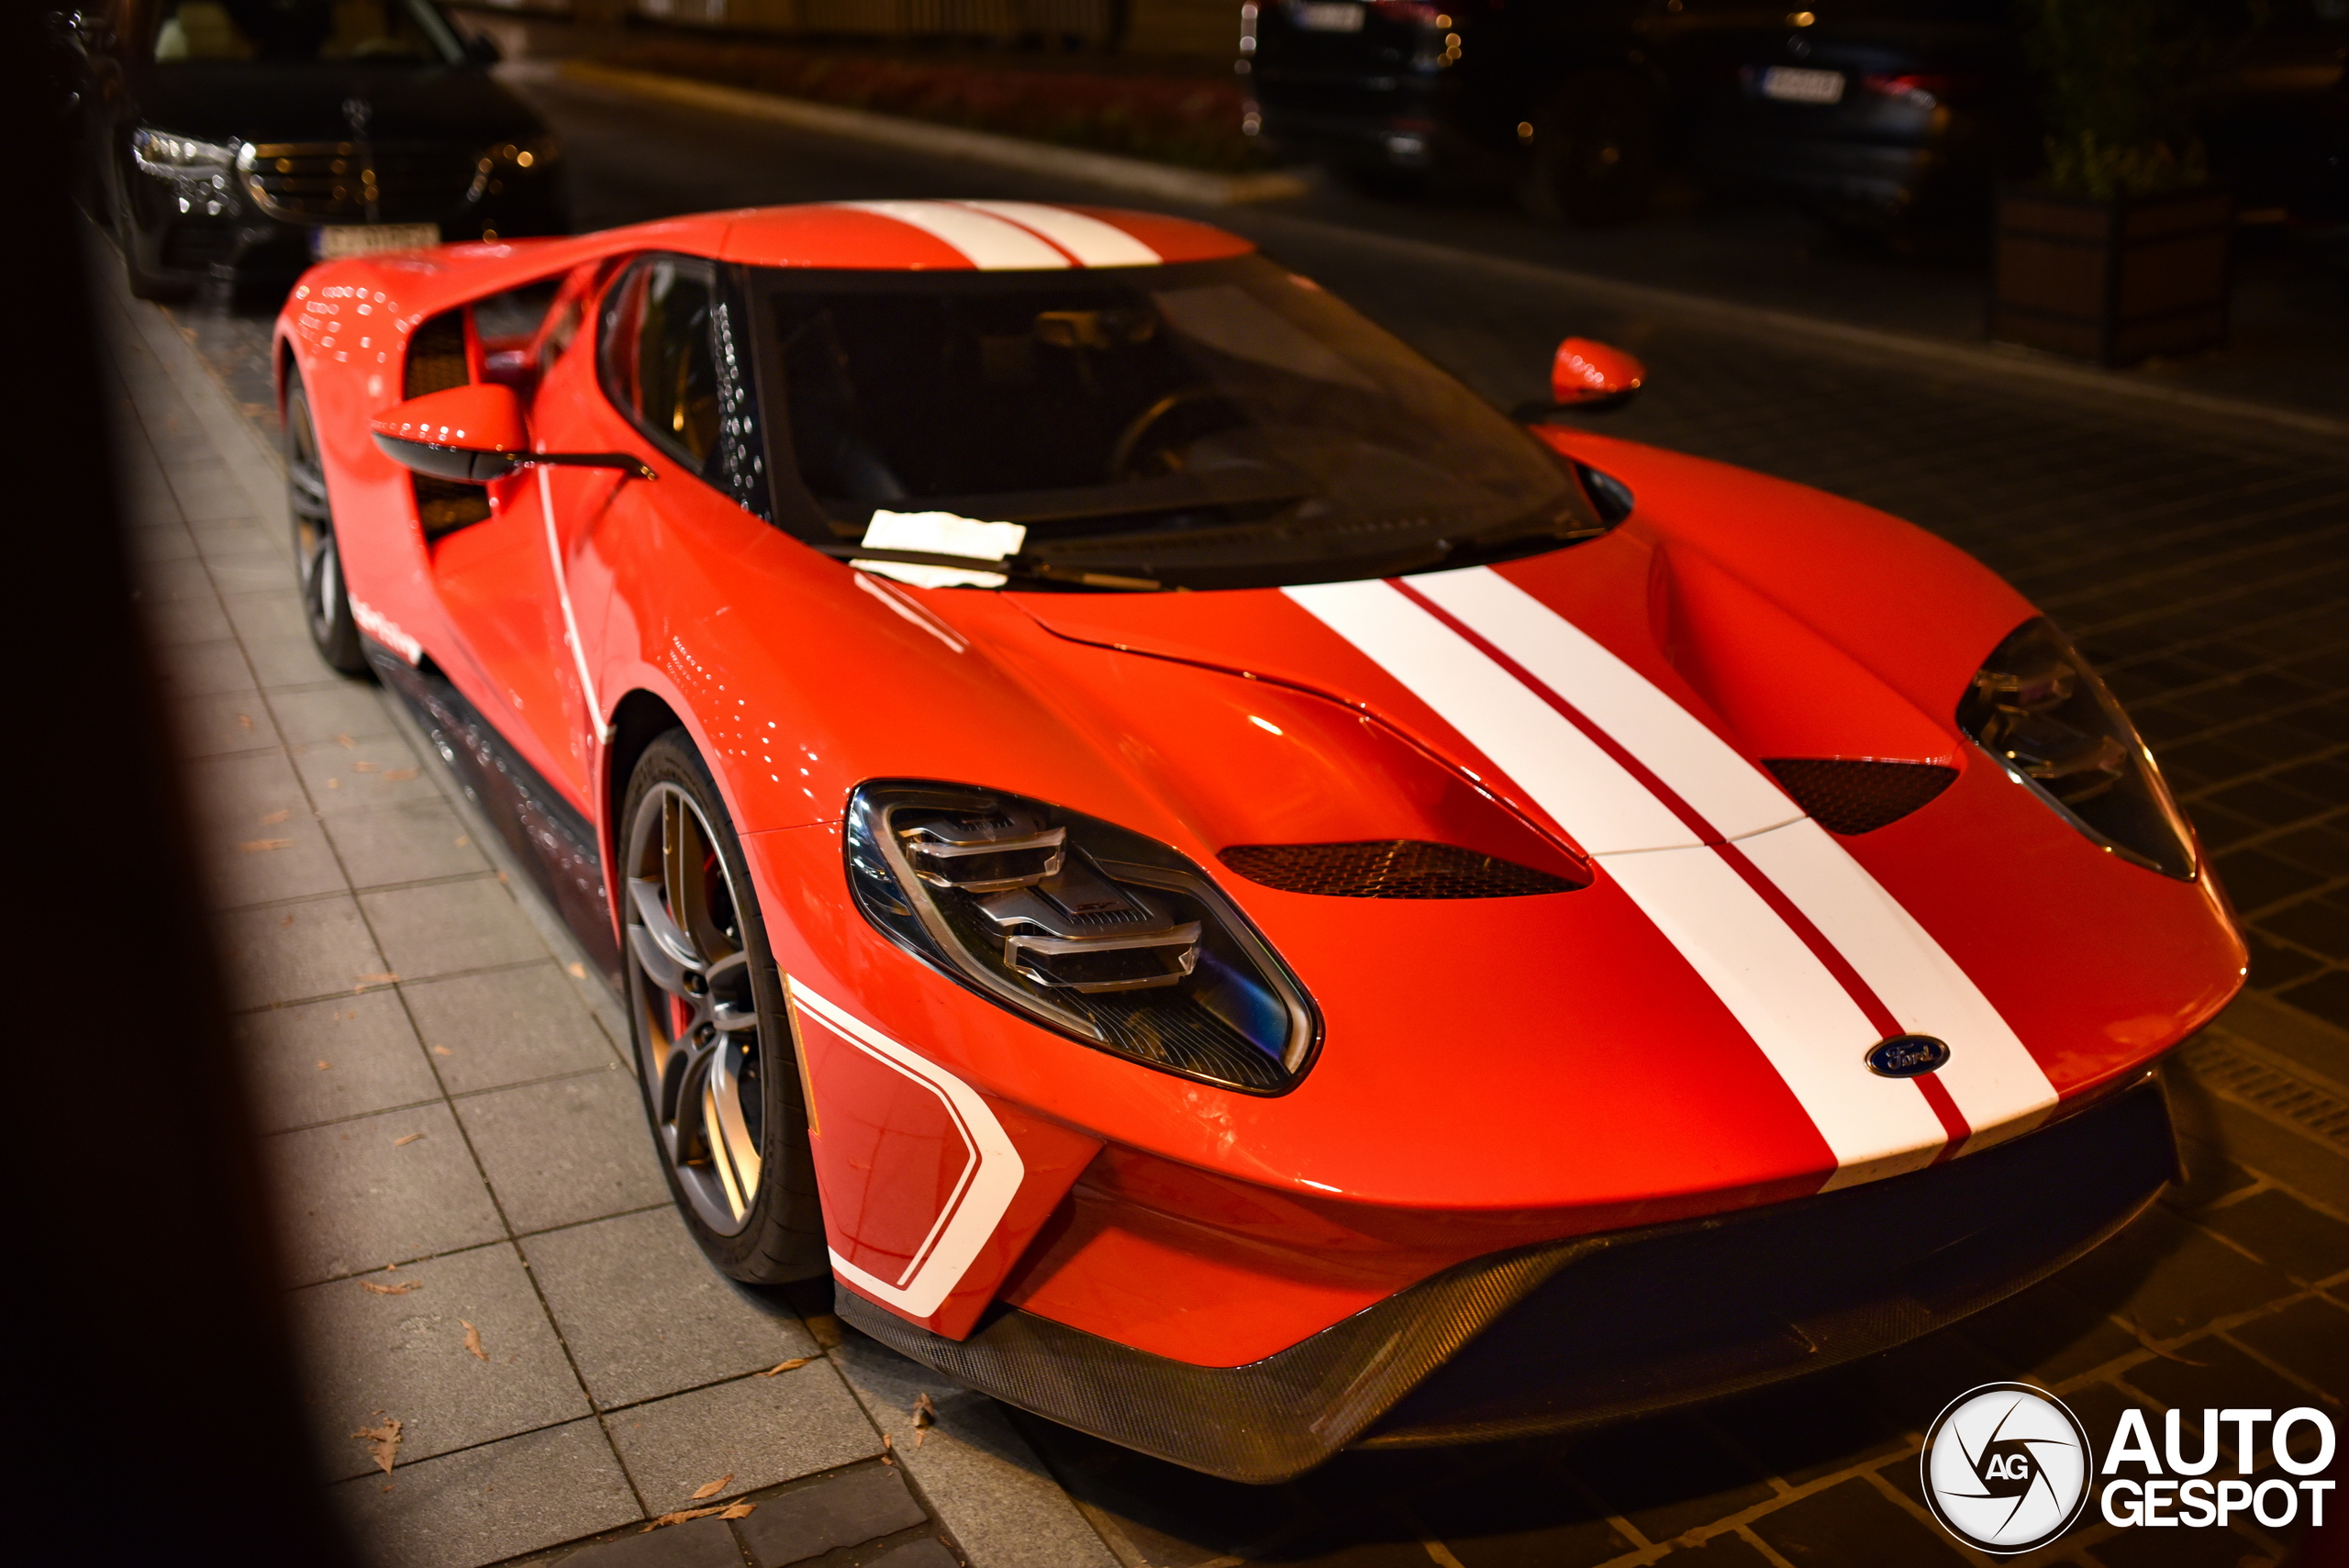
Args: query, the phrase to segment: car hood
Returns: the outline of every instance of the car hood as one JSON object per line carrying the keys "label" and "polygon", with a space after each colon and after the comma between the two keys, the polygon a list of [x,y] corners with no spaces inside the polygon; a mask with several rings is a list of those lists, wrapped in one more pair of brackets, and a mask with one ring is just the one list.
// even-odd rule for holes
{"label": "car hood", "polygon": [[492,143],[536,134],[543,128],[537,116],[482,69],[473,66],[398,68],[333,62],[314,64],[223,64],[150,69],[139,82],[139,118],[149,126],[219,142],[342,140],[353,135],[347,104],[364,102],[368,134],[373,139]]}

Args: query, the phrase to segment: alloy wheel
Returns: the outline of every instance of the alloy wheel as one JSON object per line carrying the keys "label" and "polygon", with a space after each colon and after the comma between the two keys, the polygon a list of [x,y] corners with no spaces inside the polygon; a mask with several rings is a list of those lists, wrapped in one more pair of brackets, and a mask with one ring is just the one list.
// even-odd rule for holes
{"label": "alloy wheel", "polygon": [[317,434],[305,396],[296,392],[295,406],[289,410],[289,448],[287,462],[288,504],[293,524],[302,605],[313,637],[323,646],[336,631],[340,569]]}
{"label": "alloy wheel", "polygon": [[699,1220],[718,1235],[735,1235],[747,1223],[764,1173],[765,1047],[739,899],[707,820],[693,797],[675,784],[662,781],[641,796],[630,825],[624,879],[630,978],[642,1076],[657,1141]]}

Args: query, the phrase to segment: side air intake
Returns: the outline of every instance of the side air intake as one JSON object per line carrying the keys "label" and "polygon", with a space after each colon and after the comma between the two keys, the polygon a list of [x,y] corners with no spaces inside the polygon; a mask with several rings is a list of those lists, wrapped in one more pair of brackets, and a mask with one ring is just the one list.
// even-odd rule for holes
{"label": "side air intake", "polygon": [[1957,771],[1937,764],[1846,759],[1765,759],[1764,765],[1806,813],[1835,833],[1853,836],[1873,831],[1908,816],[1933,800],[1956,779]]}
{"label": "side air intake", "polygon": [[1283,891],[1328,896],[1424,899],[1511,897],[1571,891],[1582,884],[1539,870],[1459,846],[1414,840],[1311,844],[1233,846],[1219,852],[1219,862],[1242,877]]}

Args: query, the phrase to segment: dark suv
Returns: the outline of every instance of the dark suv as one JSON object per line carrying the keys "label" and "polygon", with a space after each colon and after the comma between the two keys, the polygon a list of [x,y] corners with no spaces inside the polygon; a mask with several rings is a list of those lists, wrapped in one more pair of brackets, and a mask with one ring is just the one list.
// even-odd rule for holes
{"label": "dark suv", "polygon": [[1531,202],[1581,222],[1612,222],[1638,211],[1688,122],[1732,89],[1738,45],[1758,28],[1784,27],[1787,5],[1737,0],[1261,0],[1241,6],[1241,73],[1252,83],[1252,129],[1282,150],[1319,158],[1343,172],[1396,179],[1446,166],[1520,177]]}
{"label": "dark suv", "polygon": [[447,240],[562,233],[567,227],[556,144],[536,115],[487,73],[495,50],[462,38],[431,0],[109,0],[73,16],[60,38],[77,56],[86,199],[116,229],[133,292],[150,298],[185,293],[205,279],[289,281],[316,258]]}

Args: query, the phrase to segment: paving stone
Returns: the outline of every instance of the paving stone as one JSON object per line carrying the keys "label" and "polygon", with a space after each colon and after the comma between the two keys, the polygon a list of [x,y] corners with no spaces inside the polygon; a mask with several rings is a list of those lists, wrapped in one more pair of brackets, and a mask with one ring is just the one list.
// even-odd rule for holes
{"label": "paving stone", "polygon": [[[290,562],[276,560],[267,563],[265,578],[247,587],[223,585],[221,601],[225,614],[239,638],[251,642],[306,642],[309,635],[306,612],[295,595],[296,569]],[[328,679],[354,680],[328,671]]]}
{"label": "paving stone", "polygon": [[1773,1491],[1748,1462],[1731,1453],[1694,1419],[1677,1418],[1631,1423],[1576,1442],[1568,1462],[1575,1474],[1651,1540],[1664,1540],[1769,1499]]}
{"label": "paving stone", "polygon": [[709,1265],[671,1204],[657,1208],[532,1236],[525,1243],[530,1264],[590,1391],[603,1408],[629,1404],[762,1370],[796,1357],[821,1357],[818,1345],[787,1309],[761,1306]]}
{"label": "paving stone", "polygon": [[1710,1538],[1698,1545],[1677,1550],[1666,1559],[1675,1568],[1765,1568],[1769,1562],[1759,1548],[1734,1532],[1726,1532]]}
{"label": "paving stone", "polygon": [[[433,1104],[272,1136],[262,1140],[263,1157],[273,1180],[280,1249],[289,1284],[303,1284],[502,1239],[503,1228],[447,1105]],[[403,1145],[395,1141],[419,1131],[425,1136]]]}
{"label": "paving stone", "polygon": [[293,763],[321,813],[328,817],[357,813],[410,802],[442,800],[437,783],[424,774],[417,759],[402,738],[380,734],[346,748],[336,742],[306,745],[295,749]]}
{"label": "paving stone", "polygon": [[[2307,1392],[2262,1364],[2235,1346],[2214,1335],[2193,1340],[2174,1350],[2172,1358],[2155,1358],[2125,1373],[2125,1384],[2162,1405],[2182,1411],[2183,1429],[2199,1433],[2202,1410],[2233,1407],[2288,1408],[2308,1401]],[[2157,1420],[2150,1423],[2158,1441],[2165,1424]],[[2199,1441],[2187,1440],[2188,1452],[2199,1452]],[[2231,1442],[2234,1429],[2222,1428]]]}
{"label": "paving stone", "polygon": [[2275,1314],[2237,1327],[2230,1336],[2338,1399],[2349,1403],[2349,1309],[2318,1296],[2293,1304]]}
{"label": "paving stone", "polygon": [[503,883],[484,878],[363,894],[359,899],[391,965],[406,979],[419,979],[546,960],[548,950]]}
{"label": "paving stone", "polygon": [[219,913],[213,920],[233,1006],[246,1009],[334,995],[351,995],[372,984],[386,984],[384,962],[354,901],[348,895]]}
{"label": "paving stone", "polygon": [[345,891],[348,884],[341,866],[280,752],[247,751],[187,763],[195,838],[214,907],[235,908]]}
{"label": "paving stone", "polygon": [[158,651],[159,657],[168,659],[171,648],[217,640],[232,636],[232,628],[217,600],[193,598],[148,604],[141,618],[150,645]]}
{"label": "paving stone", "polygon": [[2262,917],[2261,926],[2269,933],[2337,961],[2349,958],[2349,896],[2324,895],[2310,898]]}
{"label": "paving stone", "polygon": [[608,1443],[592,1419],[534,1432],[399,1468],[391,1478],[365,1477],[334,1486],[330,1494],[353,1541],[364,1544],[372,1568],[469,1568],[616,1528],[643,1516]]}
{"label": "paving stone", "polygon": [[498,1199],[517,1232],[529,1232],[670,1203],[669,1190],[659,1167],[633,1077],[615,1068],[464,1097],[456,1102]]}
{"label": "paving stone", "polygon": [[272,689],[265,699],[285,740],[292,745],[333,743],[339,734],[359,741],[395,733],[378,688],[364,681],[336,676],[328,684]]}
{"label": "paving stone", "polygon": [[1864,1368],[1848,1367],[1809,1376],[1714,1407],[1709,1413],[1711,1423],[1774,1473],[1798,1486],[1872,1455],[1890,1452],[1903,1446],[1899,1429],[1876,1409],[1868,1375]]}
{"label": "paving stone", "polygon": [[441,1079],[456,1094],[609,1066],[617,1058],[613,1046],[588,1012],[568,977],[552,962],[521,968],[402,985],[404,996],[427,1047],[440,1048],[433,1057]]}
{"label": "paving stone", "polygon": [[451,806],[436,795],[395,806],[327,815],[321,825],[352,887],[362,890],[437,878],[476,875],[493,869]]}
{"label": "paving stone", "polygon": [[927,1515],[907,1487],[901,1472],[895,1466],[872,1463],[761,1501],[757,1510],[735,1525],[753,1568],[785,1568],[839,1548],[854,1546],[927,1523]]}
{"label": "paving stone", "polygon": [[2339,1028],[2349,1029],[2349,970],[2336,969],[2326,972],[2305,983],[2296,984],[2278,993],[2279,999],[2321,1018]]}
{"label": "paving stone", "polygon": [[167,700],[255,689],[255,682],[241,644],[233,639],[182,645],[172,650],[170,658],[156,661],[155,672],[158,689]]}
{"label": "paving stone", "polygon": [[[1297,1488],[1246,1485],[1200,1474],[1007,1407],[1003,1415],[1047,1462],[1051,1473],[1086,1510],[1085,1518],[1118,1533],[1151,1568],[1197,1568],[1219,1559],[1244,1556],[1254,1543],[1274,1540],[1299,1522],[1306,1506]],[[1475,1516],[1446,1510],[1439,1493],[1430,1528],[1441,1534],[1438,1522],[1475,1526]],[[1331,1464],[1340,1467],[1361,1455],[1340,1455]],[[1620,1547],[1598,1551],[1599,1558],[1614,1555]]]}
{"label": "paving stone", "polygon": [[306,633],[243,638],[244,652],[259,684],[265,688],[314,684],[337,677],[338,673],[323,661]]}
{"label": "paving stone", "polygon": [[[511,1243],[499,1242],[354,1278],[338,1279],[292,1293],[292,1318],[322,1469],[330,1480],[363,1475],[373,1467],[365,1444],[349,1437],[378,1410],[403,1420],[401,1458],[413,1462],[584,1417],[592,1411],[520,1260]],[[484,1360],[466,1346],[467,1323],[480,1339]],[[395,1287],[414,1287],[398,1296],[379,1293]]]}
{"label": "paving stone", "polygon": [[2270,1188],[2244,1199],[2196,1216],[2199,1223],[2240,1244],[2266,1262],[2306,1282],[2315,1283],[2349,1269],[2349,1225],[2317,1211],[2281,1189]]}
{"label": "paving stone", "polygon": [[823,1362],[799,1374],[736,1380],[607,1413],[605,1426],[647,1507],[656,1512],[688,1507],[695,1489],[730,1473],[728,1495],[750,1491],[879,1455],[879,1438],[840,1378]]}
{"label": "paving stone", "polygon": [[148,603],[192,600],[215,601],[217,595],[210,577],[199,558],[193,556],[158,559],[136,559],[131,562],[132,577],[137,585],[137,597]]}
{"label": "paving stone", "polygon": [[270,1132],[336,1120],[440,1098],[440,1088],[397,995],[388,990],[238,1016],[233,1024],[260,1131]]}
{"label": "paving stone", "polygon": [[2179,1528],[2127,1528],[2098,1542],[2093,1549],[2097,1560],[2107,1568],[2240,1568],[2274,1562],[2270,1554],[2250,1538],[2231,1528],[2226,1529]]}
{"label": "paving stone", "polygon": [[713,1516],[649,1531],[634,1532],[563,1555],[556,1561],[569,1568],[742,1568],[744,1555],[727,1522]]}
{"label": "paving stone", "polygon": [[1608,1522],[1599,1507],[1569,1485],[1558,1467],[1536,1460],[1511,1465],[1473,1465],[1464,1476],[1411,1501],[1411,1516],[1431,1539],[1440,1540],[1465,1568],[1575,1568],[1603,1562],[1632,1549],[1632,1544]]}
{"label": "paving stone", "polygon": [[871,1558],[859,1560],[859,1568],[960,1568],[956,1557],[937,1539],[927,1538],[892,1547]]}
{"label": "paving stone", "polygon": [[[2004,1363],[2003,1376],[2049,1385],[2065,1382],[2142,1348],[2136,1336],[2053,1280],[1965,1319],[1956,1329],[1957,1335],[1982,1347]],[[1948,1384],[1948,1398],[1978,1382],[2000,1379],[1971,1377]],[[1929,1411],[1909,1425],[1920,1432],[1936,1412]]]}
{"label": "paving stone", "polygon": [[293,563],[258,545],[249,552],[222,556],[206,550],[204,559],[217,591],[226,598],[273,593],[295,574]]}
{"label": "paving stone", "polygon": [[1886,1563],[1953,1565],[1965,1562],[1942,1532],[1924,1524],[1888,1499],[1865,1478],[1853,1478],[1757,1518],[1751,1526],[1756,1535],[1798,1568],[1831,1568],[1842,1563],[1868,1568]]}
{"label": "paving stone", "polygon": [[281,740],[268,707],[252,693],[217,693],[175,700],[169,705],[169,722],[178,757],[196,759],[244,751],[274,750]]}
{"label": "paving stone", "polygon": [[2064,1284],[2093,1307],[2120,1314],[2153,1340],[2169,1340],[2221,1317],[2250,1309],[2293,1292],[2289,1280],[2279,1271],[2246,1258],[2157,1205],[2122,1233],[2063,1273]]}

